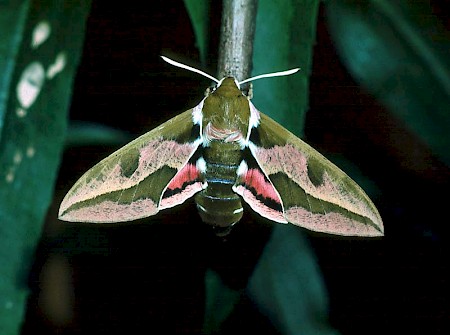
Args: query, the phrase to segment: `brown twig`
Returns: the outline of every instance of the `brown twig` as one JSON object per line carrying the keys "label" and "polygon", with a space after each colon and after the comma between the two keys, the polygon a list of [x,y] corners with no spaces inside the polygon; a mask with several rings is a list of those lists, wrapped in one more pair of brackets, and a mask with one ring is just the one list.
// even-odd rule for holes
{"label": "brown twig", "polygon": [[257,4],[257,0],[223,0],[222,23],[219,50],[218,73],[218,77],[222,78],[226,76],[232,76],[240,80],[247,79],[250,75],[252,64],[253,45],[256,19]]}

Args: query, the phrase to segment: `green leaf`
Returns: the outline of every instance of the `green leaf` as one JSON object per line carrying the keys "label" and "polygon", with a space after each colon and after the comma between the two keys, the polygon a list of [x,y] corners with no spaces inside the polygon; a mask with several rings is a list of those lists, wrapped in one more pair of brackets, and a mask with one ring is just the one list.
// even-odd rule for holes
{"label": "green leaf", "polygon": [[1,137],[8,99],[9,90],[9,86],[11,82],[14,69],[14,59],[16,59],[25,25],[25,20],[29,9],[30,1],[17,1],[15,2],[11,2],[8,6],[0,4],[0,30],[2,33],[0,41],[0,71],[1,75],[0,86],[0,139]]}
{"label": "green leaf", "polygon": [[254,83],[254,104],[260,110],[271,117],[298,136],[303,136],[305,115],[308,105],[309,76],[311,72],[313,48],[316,37],[316,28],[319,0],[296,0],[280,1],[260,0],[258,4],[253,61],[253,75],[284,70],[297,67],[301,67],[301,72],[287,77],[274,78],[259,80]]}
{"label": "green leaf", "polygon": [[223,282],[217,273],[212,270],[208,269],[205,274],[205,282],[206,298],[205,313],[203,329],[203,334],[209,334],[217,332],[222,324],[232,312],[234,307],[238,302],[241,297],[241,292],[228,288]]}
{"label": "green leaf", "polygon": [[299,334],[308,335],[328,335],[338,333],[327,324],[327,309],[328,303],[322,278],[312,252],[302,232],[298,227],[291,225],[276,225],[259,261],[249,281],[247,291],[252,300],[258,305],[262,313],[266,315],[281,333],[287,335],[295,335]]}
{"label": "green leaf", "polygon": [[90,1],[67,1],[62,2],[40,1],[1,2],[0,7],[0,28],[13,34],[0,40],[0,55],[2,76],[0,108],[3,124],[0,141],[0,335],[8,335],[19,334],[28,292],[26,280],[36,246],[40,237],[43,221],[52,196],[55,178],[64,142],[68,108],[73,80],[82,46],[85,20],[90,6]]}
{"label": "green leaf", "polygon": [[193,27],[197,45],[200,53],[200,57],[202,64],[205,64],[207,51],[208,47],[208,40],[209,36],[208,32],[209,20],[209,1],[187,0],[183,0],[191,20]]}
{"label": "green leaf", "polygon": [[450,60],[448,56],[450,49],[450,35],[435,18],[425,1],[385,0],[360,1],[354,0],[332,0],[327,3],[326,12],[331,33],[341,57],[353,76],[395,114],[400,118],[446,163],[450,165],[450,138],[448,134],[450,130]]}

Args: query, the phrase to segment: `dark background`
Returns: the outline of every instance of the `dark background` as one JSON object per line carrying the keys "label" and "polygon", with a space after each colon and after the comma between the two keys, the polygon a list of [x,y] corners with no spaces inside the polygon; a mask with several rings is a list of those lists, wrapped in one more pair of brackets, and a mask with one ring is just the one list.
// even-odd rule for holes
{"label": "dark background", "polygon": [[[444,334],[448,329],[450,310],[448,303],[448,234],[449,168],[440,162],[417,136],[353,81],[336,54],[321,10],[319,19],[310,86],[310,109],[307,114],[305,132],[307,141],[324,154],[341,154],[356,165],[379,189],[374,199],[384,221],[386,236],[382,239],[350,239],[305,232],[315,253],[327,287],[330,304],[330,324],[343,334],[374,334],[399,328],[399,333],[422,334]],[[270,225],[258,223],[257,216],[247,213],[225,241],[216,237],[208,226],[201,223],[192,202],[158,214],[151,225],[146,221],[125,225],[106,226],[61,224],[55,218],[62,197],[83,172],[119,146],[98,146],[70,147],[65,152],[58,181],[54,204],[51,209],[29,282],[32,291],[23,333],[70,334],[153,333],[200,333],[204,309],[204,271],[211,267],[220,274],[227,285],[236,289],[243,289],[270,233]],[[158,59],[161,53],[175,55],[193,65],[200,63],[190,20],[181,1],[152,1],[151,6],[138,3],[128,6],[111,2],[94,2],[88,22],[84,51],[75,85],[70,119],[96,122],[125,130],[133,139],[199,102],[209,81],[197,75],[171,67]],[[223,333],[246,332],[275,335],[276,330],[248,299],[243,299],[223,327]],[[210,19],[210,50],[217,50],[220,21],[220,4],[213,4]],[[434,1],[434,11],[449,28],[440,2]],[[216,53],[208,54],[209,73],[215,74]]]}

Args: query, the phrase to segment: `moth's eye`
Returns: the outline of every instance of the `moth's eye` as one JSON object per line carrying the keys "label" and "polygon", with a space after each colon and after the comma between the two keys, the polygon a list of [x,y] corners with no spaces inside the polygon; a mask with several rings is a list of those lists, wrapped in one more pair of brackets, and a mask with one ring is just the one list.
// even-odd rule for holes
{"label": "moth's eye", "polygon": [[241,91],[242,95],[239,96],[248,97],[249,91],[249,89],[247,88],[239,90]]}
{"label": "moth's eye", "polygon": [[245,86],[241,88],[241,91],[244,96],[249,99],[252,99],[253,95],[253,90],[252,83],[247,84],[249,85],[243,85]]}

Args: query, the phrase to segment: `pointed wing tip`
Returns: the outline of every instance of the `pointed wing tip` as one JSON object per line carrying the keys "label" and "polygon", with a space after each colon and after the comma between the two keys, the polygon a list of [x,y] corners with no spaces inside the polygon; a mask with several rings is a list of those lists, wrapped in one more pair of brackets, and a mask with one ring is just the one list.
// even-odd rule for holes
{"label": "pointed wing tip", "polygon": [[351,230],[346,233],[345,232],[341,235],[353,236],[364,237],[372,237],[374,238],[379,237],[383,237],[384,235],[384,228],[382,222],[378,222],[371,225],[367,225],[364,227],[357,227],[356,230]]}
{"label": "pointed wing tip", "polygon": [[59,219],[57,220],[66,221],[67,223],[67,221],[71,222],[65,218],[64,215],[59,214],[57,218]]}
{"label": "pointed wing tip", "polygon": [[382,237],[385,235],[384,230],[384,226],[380,216],[377,211],[378,222],[374,222],[373,230],[372,228],[371,233],[373,233],[367,236],[369,237]]}
{"label": "pointed wing tip", "polygon": [[384,231],[384,227],[382,226],[378,228],[380,228],[380,229],[377,233],[377,234],[372,235],[375,237],[383,237],[385,235]]}
{"label": "pointed wing tip", "polygon": [[67,196],[66,196],[61,203],[58,212],[58,220],[69,222],[77,222],[77,220],[74,220],[74,219],[70,213],[72,212],[69,209],[71,205],[67,200]]}
{"label": "pointed wing tip", "polygon": [[58,220],[64,221],[67,222],[84,222],[69,214],[71,213],[69,212],[67,212],[65,208],[62,206],[61,206],[58,213]]}
{"label": "pointed wing tip", "polygon": [[339,230],[332,230],[334,229],[327,230],[323,230],[307,228],[308,229],[321,233],[346,237],[350,237],[373,238],[380,238],[384,236],[384,230],[379,230],[379,227],[376,228],[372,227],[369,229],[361,229]]}
{"label": "pointed wing tip", "polygon": [[366,237],[383,237],[384,235],[384,231],[382,230],[373,230],[375,231],[369,233],[369,234],[365,235],[361,235],[359,236]]}
{"label": "pointed wing tip", "polygon": [[384,228],[382,224],[377,224],[374,226],[366,226],[366,229],[362,230],[363,229],[358,229],[357,231],[351,232],[348,234],[344,234],[342,235],[352,236],[367,237],[371,237],[375,238],[378,237],[382,237],[385,235],[384,232]]}
{"label": "pointed wing tip", "polygon": [[65,214],[66,209],[64,205],[64,203],[63,202],[60,206],[59,210],[58,211],[58,220],[66,221],[70,221],[66,216],[66,212]]}

